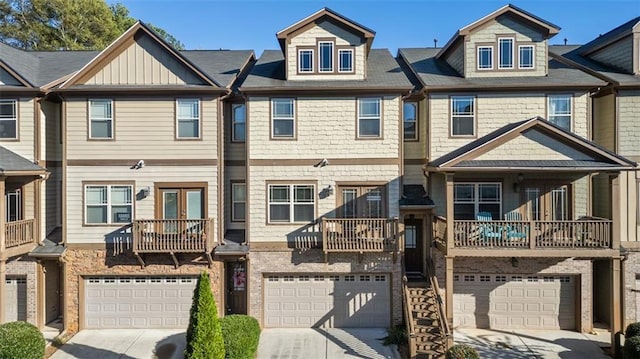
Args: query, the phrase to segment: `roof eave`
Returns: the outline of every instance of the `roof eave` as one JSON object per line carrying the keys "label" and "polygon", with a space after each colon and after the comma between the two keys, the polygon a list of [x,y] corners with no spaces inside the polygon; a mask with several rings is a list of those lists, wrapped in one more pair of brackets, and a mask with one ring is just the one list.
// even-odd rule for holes
{"label": "roof eave", "polygon": [[520,90],[528,90],[537,88],[550,89],[567,89],[586,90],[604,86],[606,86],[606,83],[594,83],[590,84],[573,84],[569,83],[549,84],[515,84],[511,85],[497,84],[475,84],[453,85],[447,85],[435,86],[426,84],[424,88],[425,92],[444,92],[454,90],[483,91],[497,91]]}
{"label": "roof eave", "polygon": [[561,172],[565,173],[570,172],[574,173],[581,172],[607,172],[630,171],[638,169],[632,166],[616,166],[590,167],[568,166],[559,167],[537,166],[527,166],[491,167],[458,167],[454,166],[448,167],[443,166],[439,167],[430,166],[426,166],[425,169],[431,172],[481,172],[485,171],[498,172],[516,172],[520,171],[525,172]]}
{"label": "roof eave", "polygon": [[347,92],[362,93],[385,93],[402,94],[410,92],[415,87],[411,86],[391,87],[387,86],[381,87],[319,87],[315,88],[302,86],[300,87],[265,86],[263,87],[240,87],[239,91],[246,93],[285,93],[289,92],[302,93],[343,93]]}

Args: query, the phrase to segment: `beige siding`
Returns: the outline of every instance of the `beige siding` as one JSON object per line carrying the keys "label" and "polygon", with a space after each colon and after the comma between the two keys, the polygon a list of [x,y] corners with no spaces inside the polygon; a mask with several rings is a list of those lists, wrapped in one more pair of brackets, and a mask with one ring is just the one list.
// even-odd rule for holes
{"label": "beige siding", "polygon": [[417,102],[418,106],[417,116],[418,136],[418,141],[404,141],[404,159],[422,159],[426,158],[426,150],[428,141],[426,113],[426,100],[422,100]]}
{"label": "beige siding", "polygon": [[137,38],[133,44],[107,64],[91,78],[86,81],[86,85],[160,85],[183,84],[203,84],[203,81],[199,78],[183,64],[152,40],[147,34]]}
{"label": "beige siding", "polygon": [[405,165],[404,168],[403,184],[406,185],[412,184],[416,184],[425,185],[425,178],[423,172],[423,165]]}
{"label": "beige siding", "polygon": [[319,161],[323,158],[399,158],[399,144],[400,98],[396,96],[386,96],[382,102],[382,131],[383,139],[369,139],[357,140],[356,114],[357,102],[356,97],[318,98],[297,97],[296,102],[296,122],[297,140],[270,140],[270,101],[266,97],[250,99],[249,111],[250,159],[288,159],[315,158]]}
{"label": "beige siding", "polygon": [[34,147],[35,136],[34,127],[34,118],[35,114],[34,103],[34,98],[19,98],[17,101],[18,129],[18,134],[19,140],[6,140],[0,139],[0,145],[22,156],[31,161],[35,160]]}
{"label": "beige siding", "polygon": [[464,55],[465,53],[465,42],[459,42],[448,54],[448,55],[444,57],[444,60],[460,74],[464,74],[465,68],[464,69],[465,63]]}
{"label": "beige siding", "polygon": [[43,101],[41,107],[41,122],[40,126],[42,129],[40,138],[41,148],[41,159],[44,159],[48,161],[61,161],[62,159],[61,123],[60,114],[61,108],[60,104],[47,101]]}
{"label": "beige siding", "polygon": [[618,134],[618,152],[624,156],[640,156],[640,126],[638,126],[638,114],[640,114],[640,91],[620,91],[618,99],[619,103]]}
{"label": "beige siding", "polygon": [[115,98],[113,103],[114,111],[115,141],[102,141],[88,140],[88,99],[69,99],[67,105],[67,135],[68,143],[67,152],[68,159],[156,159],[160,158],[183,159],[217,159],[217,102],[215,98],[209,98],[201,99],[201,140],[176,140],[175,123],[175,98],[137,98],[133,99],[121,98]]}
{"label": "beige siding", "polygon": [[308,224],[267,224],[268,199],[267,186],[268,181],[285,180],[293,185],[300,181],[317,181],[315,202],[316,206],[316,217],[326,216],[335,217],[335,211],[339,194],[337,190],[330,196],[320,199],[318,193],[330,185],[335,189],[337,182],[383,182],[387,183],[388,217],[399,216],[398,204],[400,191],[399,184],[399,166],[379,165],[329,166],[321,168],[315,168],[311,166],[251,166],[250,171],[250,186],[248,195],[250,199],[250,207],[248,212],[250,216],[250,234],[252,242],[267,242],[274,241],[307,242],[308,237],[317,238],[318,233]]}
{"label": "beige siding", "polygon": [[41,214],[43,235],[50,233],[54,228],[61,225],[61,210],[62,206],[61,201],[61,185],[62,171],[60,167],[50,167],[46,169],[51,173],[48,179],[42,183],[41,189],[42,193],[41,198]]}
{"label": "beige siding", "polygon": [[[500,17],[487,25],[474,32],[469,36],[469,40],[465,46],[465,77],[499,77],[522,76],[543,76],[547,74],[547,42],[541,33],[515,20],[511,17]],[[502,35],[515,35],[514,54],[514,69],[506,69],[497,70],[498,66],[498,49],[497,38]],[[477,70],[477,64],[476,43],[494,43],[494,70],[484,71]],[[534,60],[535,64],[533,70],[518,70],[518,44],[523,45],[534,44],[535,53]]]}
{"label": "beige siding", "polygon": [[135,201],[133,218],[138,219],[151,219],[155,218],[154,205],[157,200],[154,195],[154,182],[208,182],[208,201],[207,206],[208,216],[214,218],[215,228],[219,225],[217,218],[217,168],[213,166],[197,166],[192,167],[176,166],[168,166],[146,167],[133,173],[128,167],[97,166],[93,167],[68,167],[66,188],[67,192],[66,222],[67,228],[67,243],[105,243],[106,238],[123,236],[130,239],[127,234],[122,235],[123,225],[103,226],[83,226],[83,181],[129,181],[134,182],[134,197],[142,188],[150,187],[151,191],[148,197]]}
{"label": "beige siding", "polygon": [[241,182],[246,180],[246,167],[242,166],[226,166],[224,170],[225,180],[224,199],[225,207],[224,205],[225,229],[244,229],[245,225],[244,222],[232,222],[232,199],[231,195],[232,191],[232,182]]}
{"label": "beige siding", "polygon": [[[508,124],[538,116],[546,117],[547,96],[543,93],[507,94],[489,94],[479,93],[476,98],[476,110],[477,138],[481,137]],[[431,158],[435,159],[476,139],[474,138],[449,138],[450,119],[449,110],[450,105],[449,94],[432,94],[430,103],[431,119]],[[573,131],[582,137],[587,137],[587,120],[588,116],[587,107],[588,95],[584,93],[575,93],[573,99]]]}
{"label": "beige siding", "polygon": [[35,182],[31,182],[23,186],[23,194],[22,192],[24,206],[23,207],[23,219],[31,219],[35,218],[35,209],[34,205],[35,203],[34,199],[35,189]]}
{"label": "beige siding", "polygon": [[574,219],[577,219],[583,216],[587,216],[589,213],[589,177],[585,176],[573,182],[573,193],[574,197],[573,201],[574,205]]}
{"label": "beige siding", "polygon": [[594,141],[600,145],[610,150],[615,151],[615,95],[612,94],[601,97],[593,98],[593,109]]}
{"label": "beige siding", "polygon": [[23,84],[10,74],[4,69],[0,67],[0,86],[2,85],[19,86],[23,86]]}
{"label": "beige siding", "polygon": [[640,222],[638,219],[640,216],[638,205],[640,202],[640,171],[632,171],[628,172],[624,172],[620,174],[621,180],[621,211],[623,216],[622,221],[624,228],[624,232],[621,238],[622,241],[628,241],[635,242],[640,241],[639,233],[640,231]]}
{"label": "beige siding", "polygon": [[633,64],[633,36],[628,36],[623,39],[601,49],[587,56],[597,61],[614,67],[622,70],[628,73],[634,73]]}
{"label": "beige siding", "polygon": [[[328,21],[322,21],[315,26],[293,37],[287,47],[287,65],[288,63],[287,76],[287,80],[353,80],[364,79],[366,76],[365,66],[366,56],[365,42],[363,38],[345,30]],[[355,73],[351,74],[334,74],[300,75],[297,74],[297,46],[315,46],[314,58],[318,58],[318,52],[316,38],[335,38],[335,46],[347,45],[355,47],[354,56],[354,66]],[[334,69],[339,65],[334,61]],[[314,70],[316,70],[317,60],[314,65]],[[337,49],[334,50],[337,55]]]}

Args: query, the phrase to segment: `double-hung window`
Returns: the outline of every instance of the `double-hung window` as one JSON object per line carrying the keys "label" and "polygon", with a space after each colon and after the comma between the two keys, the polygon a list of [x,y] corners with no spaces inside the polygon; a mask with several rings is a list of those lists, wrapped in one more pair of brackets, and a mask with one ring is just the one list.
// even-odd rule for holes
{"label": "double-hung window", "polygon": [[471,220],[476,219],[478,212],[490,212],[493,219],[498,220],[501,218],[501,183],[454,183],[454,219],[465,220]]}
{"label": "double-hung window", "polygon": [[232,104],[232,140],[235,142],[244,142],[246,138],[246,104]]}
{"label": "double-hung window", "polygon": [[489,70],[493,69],[493,46],[479,46],[477,49],[477,64],[478,70]]}
{"label": "double-hung window", "polygon": [[499,60],[499,69],[509,69],[513,68],[514,64],[514,38],[498,38]]}
{"label": "double-hung window", "polygon": [[232,221],[245,221],[246,194],[246,183],[232,183]]}
{"label": "double-hung window", "polygon": [[200,101],[197,99],[177,99],[177,111],[176,117],[177,127],[177,138],[182,139],[189,139],[200,138]]}
{"label": "double-hung window", "polygon": [[272,115],[272,138],[294,138],[295,130],[295,112],[294,99],[288,98],[271,99]]}
{"label": "double-hung window", "polygon": [[453,96],[451,99],[451,136],[475,136],[475,98],[471,96]]}
{"label": "double-hung window", "polygon": [[405,102],[403,106],[403,116],[404,136],[404,140],[418,140],[417,129],[417,102]]}
{"label": "double-hung window", "polygon": [[314,71],[313,64],[313,57],[314,49],[299,49],[298,52],[298,72],[303,73],[311,73]]}
{"label": "double-hung window", "polygon": [[548,95],[548,118],[549,122],[556,124],[558,126],[570,131],[571,130],[572,116],[572,100],[571,95]]}
{"label": "double-hung window", "polygon": [[535,61],[534,56],[535,51],[534,50],[534,45],[518,45],[519,53],[519,69],[533,69]]}
{"label": "double-hung window", "polygon": [[381,137],[381,98],[363,98],[358,100],[358,137],[363,138],[377,138]]}
{"label": "double-hung window", "polygon": [[346,72],[348,73],[353,72],[353,50],[351,49],[342,49],[338,50],[338,57],[339,61],[338,72]]}
{"label": "double-hung window", "polygon": [[90,114],[89,123],[90,121],[89,130],[89,139],[113,139],[113,101],[109,99],[93,99],[89,101],[89,108]]}
{"label": "double-hung window", "polygon": [[319,72],[333,72],[334,63],[334,43],[331,41],[318,41],[319,61]]}
{"label": "double-hung window", "polygon": [[268,186],[269,209],[268,210],[269,223],[295,223],[310,222],[315,219],[315,185],[299,185],[277,184],[273,184]]}
{"label": "double-hung window", "polygon": [[17,127],[17,100],[0,100],[0,139],[17,139]]}
{"label": "double-hung window", "polygon": [[133,185],[92,185],[85,185],[84,192],[85,190],[85,224],[108,224],[129,223],[132,221],[133,209]]}

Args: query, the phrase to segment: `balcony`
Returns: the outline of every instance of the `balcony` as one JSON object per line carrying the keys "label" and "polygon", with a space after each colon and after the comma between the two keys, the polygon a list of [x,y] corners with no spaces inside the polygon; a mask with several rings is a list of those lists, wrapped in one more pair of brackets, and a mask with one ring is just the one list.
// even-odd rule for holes
{"label": "balcony", "polygon": [[513,255],[543,255],[547,256],[586,255],[598,255],[598,249],[604,253],[613,249],[612,242],[612,220],[588,218],[576,220],[544,221],[521,221],[499,220],[486,221],[470,220],[454,220],[452,224],[453,233],[449,236],[447,219],[443,217],[435,217],[433,226],[434,238],[437,245],[458,255],[486,255],[485,250],[495,252],[489,255],[494,255],[500,252],[508,256]]}
{"label": "balcony", "polygon": [[399,248],[399,233],[398,218],[322,218],[322,236],[323,250],[326,254],[331,252],[338,253],[368,253],[397,252]]}
{"label": "balcony", "polygon": [[133,244],[133,251],[144,267],[145,264],[140,254],[157,253],[167,253],[171,255],[177,268],[179,264],[175,255],[181,253],[204,253],[211,264],[211,254],[215,245],[213,228],[214,230],[213,218],[207,219],[150,219],[134,220],[132,224]]}
{"label": "balcony", "polygon": [[36,235],[35,219],[25,219],[27,220],[22,220],[7,222],[6,221],[4,230],[5,234],[4,241],[4,250],[2,254],[2,258],[6,258],[26,253],[32,250],[38,243]]}

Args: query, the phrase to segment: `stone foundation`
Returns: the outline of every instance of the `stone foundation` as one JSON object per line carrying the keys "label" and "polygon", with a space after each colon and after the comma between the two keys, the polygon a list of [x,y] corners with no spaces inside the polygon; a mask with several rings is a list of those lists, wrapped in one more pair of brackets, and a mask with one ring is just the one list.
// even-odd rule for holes
{"label": "stone foundation", "polygon": [[624,328],[631,323],[640,321],[640,312],[637,306],[637,298],[640,298],[640,292],[636,292],[636,290],[640,290],[640,287],[636,287],[636,276],[640,275],[640,252],[630,252],[626,260],[622,262],[622,275],[624,279],[623,288],[624,297],[622,298],[624,305],[623,309],[624,311]]}
{"label": "stone foundation", "polygon": [[6,276],[11,277],[26,277],[26,296],[27,304],[26,308],[27,322],[37,326],[37,314],[38,310],[37,305],[37,276],[38,266],[36,261],[28,256],[24,255],[25,256],[15,257],[7,261],[6,266]]}

